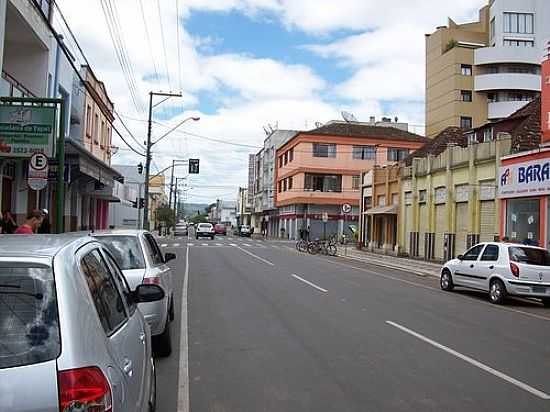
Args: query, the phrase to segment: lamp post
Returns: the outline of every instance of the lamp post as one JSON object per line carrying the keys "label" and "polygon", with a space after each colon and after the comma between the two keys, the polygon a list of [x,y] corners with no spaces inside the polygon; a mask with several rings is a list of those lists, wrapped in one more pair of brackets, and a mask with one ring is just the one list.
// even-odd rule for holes
{"label": "lamp post", "polygon": [[143,226],[145,230],[149,230],[149,194],[150,166],[152,158],[151,151],[152,146],[153,146],[179,127],[186,122],[190,120],[196,121],[200,120],[200,117],[189,117],[185,119],[155,141],[153,142],[151,137],[152,131],[152,113],[153,105],[153,96],[164,96],[167,98],[156,104],[158,105],[171,97],[181,97],[181,93],[175,94],[171,93],[153,92],[149,92],[149,105],[148,128],[146,147],[145,178],[145,185],[144,194],[145,200],[143,222]]}

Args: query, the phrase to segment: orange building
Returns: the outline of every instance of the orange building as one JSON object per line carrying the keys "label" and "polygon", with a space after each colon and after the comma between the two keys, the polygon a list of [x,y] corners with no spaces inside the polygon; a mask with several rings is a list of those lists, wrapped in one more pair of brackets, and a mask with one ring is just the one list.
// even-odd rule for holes
{"label": "orange building", "polygon": [[[357,226],[361,184],[361,173],[376,165],[380,166],[394,164],[403,159],[412,151],[424,145],[429,140],[424,137],[395,128],[368,125],[357,122],[350,123],[334,121],[319,128],[305,132],[300,132],[277,150],[275,199],[275,203],[279,210],[281,236],[296,239],[302,230],[309,230],[310,238],[344,234],[351,235],[348,225],[353,224]],[[346,204],[353,206],[350,214],[344,214],[341,207]]]}

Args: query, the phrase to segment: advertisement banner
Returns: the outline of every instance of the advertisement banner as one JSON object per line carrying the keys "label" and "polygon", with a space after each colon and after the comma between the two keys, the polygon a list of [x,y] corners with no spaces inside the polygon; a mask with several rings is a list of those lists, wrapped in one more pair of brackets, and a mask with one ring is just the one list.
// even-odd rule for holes
{"label": "advertisement banner", "polygon": [[499,198],[503,198],[526,197],[550,194],[550,159],[540,159],[511,165],[500,167],[498,182],[498,194]]}
{"label": "advertisement banner", "polygon": [[0,157],[7,157],[12,158],[16,157],[25,158],[31,157],[35,153],[42,153],[48,157],[54,157],[54,151],[56,112],[56,107],[39,107],[0,105]]}

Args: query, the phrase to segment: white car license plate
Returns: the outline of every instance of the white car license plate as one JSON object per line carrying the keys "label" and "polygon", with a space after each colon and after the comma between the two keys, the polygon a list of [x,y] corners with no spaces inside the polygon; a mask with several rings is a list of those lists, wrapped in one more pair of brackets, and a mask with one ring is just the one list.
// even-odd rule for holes
{"label": "white car license plate", "polygon": [[532,288],[532,292],[534,293],[545,294],[547,290],[547,288],[543,286],[533,286]]}

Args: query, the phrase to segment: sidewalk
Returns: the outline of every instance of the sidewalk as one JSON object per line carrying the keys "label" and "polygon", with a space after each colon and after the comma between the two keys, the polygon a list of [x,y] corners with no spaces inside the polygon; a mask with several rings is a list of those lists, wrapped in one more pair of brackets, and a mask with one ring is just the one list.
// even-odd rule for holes
{"label": "sidewalk", "polygon": [[347,245],[347,253],[344,247],[339,245],[338,250],[338,256],[349,259],[363,262],[379,266],[402,270],[422,276],[440,277],[441,265],[439,264],[413,259],[388,255],[383,255],[370,252],[357,250],[354,246]]}

